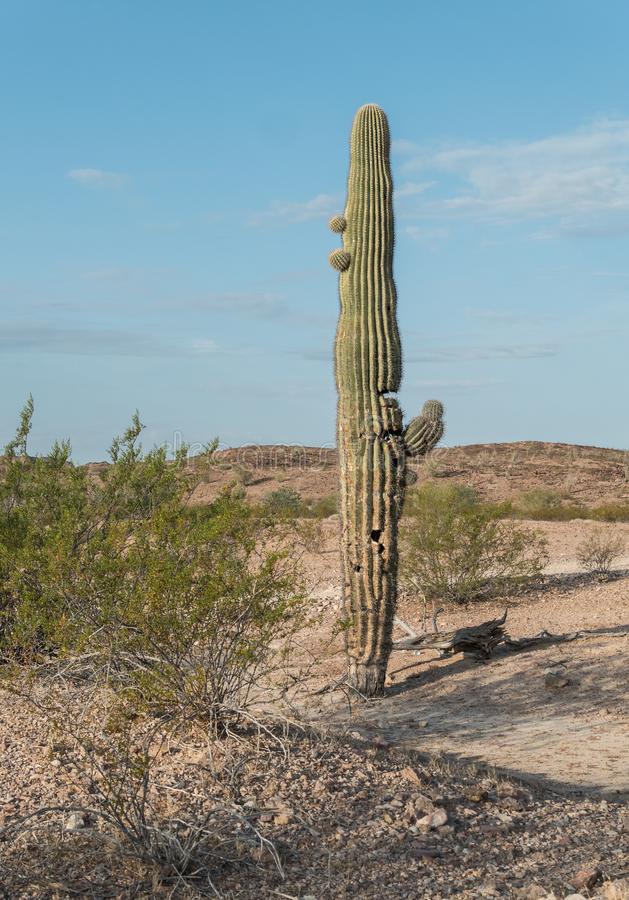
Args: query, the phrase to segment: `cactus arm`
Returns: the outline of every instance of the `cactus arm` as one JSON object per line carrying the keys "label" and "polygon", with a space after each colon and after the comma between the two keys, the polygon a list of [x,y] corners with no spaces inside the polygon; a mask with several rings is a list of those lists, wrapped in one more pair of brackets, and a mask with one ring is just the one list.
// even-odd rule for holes
{"label": "cactus arm", "polygon": [[443,405],[438,401],[431,400],[425,403],[420,415],[411,420],[405,430],[403,435],[406,453],[410,457],[423,457],[433,449],[443,436],[445,428],[443,420]]}

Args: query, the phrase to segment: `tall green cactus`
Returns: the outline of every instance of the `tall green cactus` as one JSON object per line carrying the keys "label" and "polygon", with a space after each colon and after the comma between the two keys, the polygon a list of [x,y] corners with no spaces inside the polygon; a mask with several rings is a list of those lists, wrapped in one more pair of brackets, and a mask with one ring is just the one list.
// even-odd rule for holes
{"label": "tall green cactus", "polygon": [[443,432],[441,403],[429,400],[420,416],[403,429],[402,412],[393,394],[399,389],[402,372],[401,348],[396,316],[396,291],[393,274],[394,221],[392,203],[392,183],[389,158],[390,141],[387,117],[377,105],[366,105],[357,111],[351,135],[348,189],[344,216],[335,216],[330,222],[331,230],[342,235],[343,247],[330,253],[330,264],[339,271],[340,316],[337,329],[335,350],[338,397],[337,437],[340,467],[341,519],[341,552],[344,608],[349,620],[346,642],[350,683],[365,696],[375,696],[383,692],[397,599],[397,532],[405,485],[406,456],[422,456],[436,444]]}

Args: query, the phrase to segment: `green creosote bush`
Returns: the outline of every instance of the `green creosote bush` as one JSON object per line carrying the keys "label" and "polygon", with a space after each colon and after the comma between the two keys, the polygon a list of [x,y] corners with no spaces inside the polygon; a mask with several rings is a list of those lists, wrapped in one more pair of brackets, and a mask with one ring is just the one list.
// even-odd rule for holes
{"label": "green creosote bush", "polygon": [[328,495],[315,499],[304,500],[297,490],[290,488],[279,488],[266,495],[262,502],[262,508],[276,515],[290,518],[323,519],[337,513],[339,508],[338,494]]}
{"label": "green creosote bush", "polygon": [[122,703],[134,711],[185,715],[217,723],[226,713],[247,707],[288,646],[292,634],[302,625],[307,610],[296,553],[288,551],[287,530],[270,509],[258,510],[226,492],[206,508],[186,506],[203,470],[198,457],[192,475],[183,446],[170,462],[163,446],[144,452],[138,440],[143,427],[136,413],[128,430],[110,446],[110,464],[97,479],[71,462],[69,443],[55,444],[47,456],[29,457],[26,446],[34,407],[29,399],[16,436],[6,448],[0,479],[0,646],[6,659],[37,660],[44,653],[63,658],[94,678],[115,686]]}
{"label": "green creosote bush", "polygon": [[272,514],[291,516],[299,516],[303,511],[303,505],[300,493],[291,488],[279,488],[266,495],[263,500],[263,507]]}
{"label": "green creosote bush", "polygon": [[546,540],[539,532],[500,518],[498,509],[481,506],[473,489],[466,486],[426,483],[410,494],[406,502],[403,535],[402,575],[410,589],[420,589],[428,600],[438,599],[442,601],[460,603],[502,594],[540,575],[547,560]]}
{"label": "green creosote bush", "polygon": [[629,522],[629,504],[625,503],[606,503],[593,508],[589,512],[588,518],[592,518],[599,521],[612,522]]}
{"label": "green creosote bush", "polygon": [[587,572],[601,574],[608,574],[612,571],[614,562],[625,553],[626,546],[625,542],[620,535],[615,534],[603,528],[599,527],[590,532],[577,547],[577,560]]}
{"label": "green creosote bush", "polygon": [[581,504],[572,502],[564,503],[564,497],[555,491],[545,488],[534,488],[521,494],[512,501],[512,512],[515,517],[535,520],[550,521],[567,521],[577,518],[584,518],[588,516],[588,509]]}
{"label": "green creosote bush", "polygon": [[316,518],[325,518],[337,514],[339,510],[339,499],[337,494],[323,496],[312,502],[309,508],[309,514]]}

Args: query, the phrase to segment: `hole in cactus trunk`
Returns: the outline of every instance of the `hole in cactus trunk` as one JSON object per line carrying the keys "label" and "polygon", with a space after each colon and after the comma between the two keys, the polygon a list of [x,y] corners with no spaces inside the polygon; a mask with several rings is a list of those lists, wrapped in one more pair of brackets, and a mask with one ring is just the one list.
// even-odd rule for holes
{"label": "hole in cactus trunk", "polygon": [[377,542],[379,541],[381,534],[381,530],[377,529],[375,529],[371,531],[371,537],[372,541]]}

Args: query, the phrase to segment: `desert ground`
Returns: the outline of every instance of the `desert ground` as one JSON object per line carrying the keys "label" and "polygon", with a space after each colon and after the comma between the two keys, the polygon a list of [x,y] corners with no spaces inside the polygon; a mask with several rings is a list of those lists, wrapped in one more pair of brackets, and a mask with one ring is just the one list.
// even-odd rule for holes
{"label": "desert ground", "polygon": [[[543,581],[531,590],[497,600],[445,608],[437,620],[441,632],[508,614],[505,628],[514,639],[546,631],[559,636],[587,630],[588,636],[565,643],[545,643],[517,652],[498,647],[486,662],[458,654],[441,660],[435,651],[393,653],[385,698],[361,703],[335,684],[344,675],[342,641],[335,628],[339,618],[338,516],[332,514],[318,524],[318,540],[301,551],[317,619],[301,636],[302,657],[313,661],[310,681],[282,713],[298,722],[289,755],[268,751],[273,777],[261,778],[245,766],[238,789],[242,798],[259,808],[267,831],[282,851],[283,878],[270,863],[244,877],[238,870],[221,873],[218,896],[241,898],[459,898],[500,897],[531,898],[602,897],[612,900],[629,898],[629,717],[626,668],[629,620],[629,523],[595,523],[587,520],[526,522],[547,535],[550,557]],[[629,459],[625,452],[564,445],[523,443],[438,450],[418,471],[419,478],[449,479],[474,486],[485,499],[502,500],[533,488],[548,488],[589,506],[629,499]],[[122,870],[116,883],[92,846],[89,825],[77,829],[70,857],[62,817],[51,848],[35,835],[18,851],[9,841],[0,875],[6,881],[28,855],[30,875],[5,888],[5,897],[201,896],[191,888],[159,887],[139,878],[134,889]],[[54,806],[82,796],[72,773],[50,765],[50,744],[41,719],[18,696],[3,700],[0,730],[1,825],[5,842],[14,822],[41,806]],[[303,448],[263,447],[222,453],[219,465],[195,496],[195,503],[208,502],[244,468],[248,471],[246,494],[256,501],[279,487],[296,489],[308,501],[333,494],[337,479],[335,452]],[[587,574],[577,563],[577,545],[594,526],[622,536],[627,546],[609,578]],[[171,746],[160,762],[164,778],[180,792],[188,789],[191,768],[205,757],[203,743]],[[416,630],[422,629],[422,610],[418,597],[404,593],[398,615]],[[548,671],[564,673],[559,685],[547,682]],[[78,855],[91,863],[76,873]]]}

